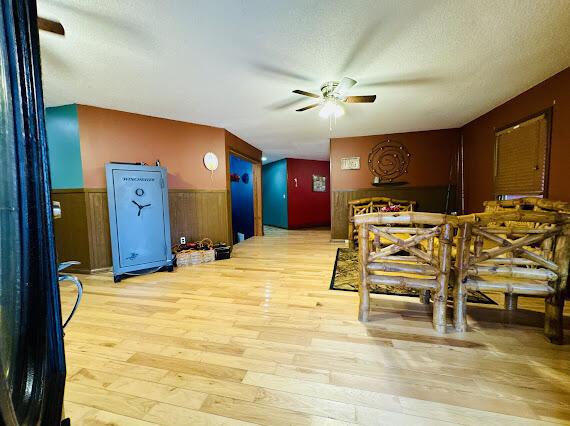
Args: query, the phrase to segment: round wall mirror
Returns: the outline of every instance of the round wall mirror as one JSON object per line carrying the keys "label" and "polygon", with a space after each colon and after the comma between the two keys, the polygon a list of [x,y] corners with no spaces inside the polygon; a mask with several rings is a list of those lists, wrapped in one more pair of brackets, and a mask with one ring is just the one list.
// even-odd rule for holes
{"label": "round wall mirror", "polygon": [[218,157],[213,152],[209,152],[204,155],[204,159],[203,159],[205,167],[209,170],[211,171],[215,171],[218,167],[219,163],[218,161]]}

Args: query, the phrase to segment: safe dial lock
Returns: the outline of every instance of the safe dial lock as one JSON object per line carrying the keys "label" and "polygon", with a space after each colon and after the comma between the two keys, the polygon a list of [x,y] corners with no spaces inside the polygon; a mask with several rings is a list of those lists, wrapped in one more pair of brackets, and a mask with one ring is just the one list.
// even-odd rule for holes
{"label": "safe dial lock", "polygon": [[135,194],[140,197],[144,195],[144,190],[142,188],[138,188],[135,190]]}

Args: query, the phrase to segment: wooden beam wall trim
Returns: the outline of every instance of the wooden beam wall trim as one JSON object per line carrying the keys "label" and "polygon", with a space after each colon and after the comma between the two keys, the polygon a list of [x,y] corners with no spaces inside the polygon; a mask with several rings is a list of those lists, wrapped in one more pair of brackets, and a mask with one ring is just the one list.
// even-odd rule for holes
{"label": "wooden beam wall trim", "polygon": [[86,188],[71,188],[67,189],[52,189],[51,192],[53,194],[67,194],[80,193],[82,194],[86,192],[85,189]]}
{"label": "wooden beam wall trim", "polygon": [[[374,186],[361,188],[347,189],[331,189],[331,192],[345,192],[368,191],[387,191],[391,192],[396,191],[406,191],[425,190],[447,188],[447,186],[440,185],[438,186],[408,186],[388,185],[390,184],[382,186]],[[452,186],[455,187],[455,185]]]}
{"label": "wooden beam wall trim", "polygon": [[261,163],[254,163],[253,166],[253,178],[254,200],[254,236],[263,236],[263,211],[262,192],[263,194],[262,185],[262,167]]}
{"label": "wooden beam wall trim", "polygon": [[176,188],[174,189],[169,189],[169,193],[226,193],[230,190],[224,189],[180,189]]}
{"label": "wooden beam wall trim", "polygon": [[[106,188],[72,188],[68,189],[52,189],[51,192],[55,194],[74,193],[105,193],[107,192]],[[190,188],[192,189],[180,188],[169,188],[169,192],[227,192],[227,189],[196,189]]]}

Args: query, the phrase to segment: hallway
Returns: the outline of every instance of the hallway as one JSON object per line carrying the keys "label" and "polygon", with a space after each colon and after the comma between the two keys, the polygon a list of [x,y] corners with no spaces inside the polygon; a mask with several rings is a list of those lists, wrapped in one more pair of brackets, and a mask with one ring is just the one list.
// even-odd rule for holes
{"label": "hallway", "polygon": [[[81,276],[85,289],[84,299],[65,336],[67,363],[66,411],[77,424],[162,425],[233,424],[253,423],[269,425],[338,424],[522,424],[570,421],[570,345],[552,346],[542,338],[542,315],[526,309],[510,319],[522,325],[503,327],[499,321],[508,314],[498,309],[490,315],[491,306],[471,307],[473,331],[462,336],[450,332],[442,337],[432,331],[430,310],[413,298],[384,296],[374,298],[373,321],[365,325],[357,322],[357,293],[328,290],[337,247],[327,230],[290,231],[267,227],[265,237],[254,237],[237,245],[230,260],[177,269],[175,273],[162,273],[130,278],[115,286],[111,274]],[[62,291],[65,316],[74,296],[70,287]],[[542,309],[539,301],[521,299],[520,308]],[[477,320],[478,311],[498,322],[484,323]]]}

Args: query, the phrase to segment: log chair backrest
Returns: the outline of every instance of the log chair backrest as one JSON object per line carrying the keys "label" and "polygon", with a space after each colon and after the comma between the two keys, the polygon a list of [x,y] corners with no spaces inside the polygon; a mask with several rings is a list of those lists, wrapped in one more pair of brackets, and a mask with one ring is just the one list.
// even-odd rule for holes
{"label": "log chair backrest", "polygon": [[[458,217],[458,227],[463,228],[462,240],[457,242],[458,246],[462,243],[466,258],[464,267],[477,271],[477,265],[509,265],[509,267],[541,267],[556,273],[560,268],[554,259],[557,239],[570,229],[570,215],[554,212],[508,209],[503,210],[472,214]],[[521,277],[531,278],[532,272],[527,276],[521,273]],[[553,275],[548,273],[544,275],[556,279]]]}
{"label": "log chair backrest", "polygon": [[[449,223],[453,228],[455,217],[437,213],[411,212],[382,212],[380,213],[372,213],[355,216],[355,225],[360,227],[364,225],[369,233],[374,234],[375,238],[371,243],[367,236],[364,240],[368,242],[368,248],[370,252],[369,261],[387,261],[391,260],[404,261],[414,261],[431,265],[437,269],[438,259],[434,249],[433,239],[440,238],[442,226]],[[408,256],[394,256],[397,252],[407,252]],[[381,244],[380,239],[390,242],[387,244]],[[359,233],[364,237],[370,234],[365,234]],[[421,244],[425,242],[429,244]]]}
{"label": "log chair backrest", "polygon": [[349,207],[348,222],[348,238],[352,248],[358,239],[358,235],[355,231],[354,220],[354,216],[364,214],[380,212],[383,207],[388,207],[398,205],[401,211],[413,211],[415,207],[416,201],[391,198],[387,197],[371,197],[367,198],[364,198],[352,200],[348,202]]}
{"label": "log chair backrest", "polygon": [[[536,197],[526,197],[511,200],[489,201],[484,201],[485,213],[510,211],[537,212],[551,212],[565,214],[570,214],[570,203],[556,200],[545,199]],[[512,223],[508,222],[498,223],[489,222],[489,226],[513,228],[519,227],[528,228],[546,228],[546,224],[534,221],[525,222],[517,221],[512,221]],[[547,258],[552,255],[552,239],[545,239],[540,247],[536,247],[536,250],[541,250],[543,255]]]}
{"label": "log chair backrest", "polygon": [[570,259],[570,215],[559,211],[529,210],[508,208],[457,217],[457,225],[454,298],[454,318],[456,331],[466,330],[466,290],[496,291],[511,295],[516,294],[540,296],[547,298],[545,333],[553,341],[561,341],[562,335],[561,314],[556,311],[562,309],[567,284]]}
{"label": "log chair backrest", "polygon": [[546,211],[562,213],[570,213],[570,203],[562,201],[533,197],[525,197],[511,200],[489,201],[484,201],[485,212],[499,211],[515,209],[515,210]]}
{"label": "log chair backrest", "polygon": [[[355,216],[354,221],[359,230],[359,257],[361,276],[361,285],[359,290],[361,297],[359,319],[367,318],[369,310],[369,292],[368,285],[372,284],[433,291],[434,304],[433,321],[434,328],[439,332],[445,332],[447,293],[451,267],[451,256],[454,232],[454,225],[449,221],[455,221],[456,217],[435,213],[412,212],[370,213]],[[371,247],[369,236],[370,231],[375,237]],[[380,239],[391,242],[380,246]],[[434,239],[438,239],[437,252],[434,246]],[[406,252],[405,256],[400,255],[400,252]]]}

